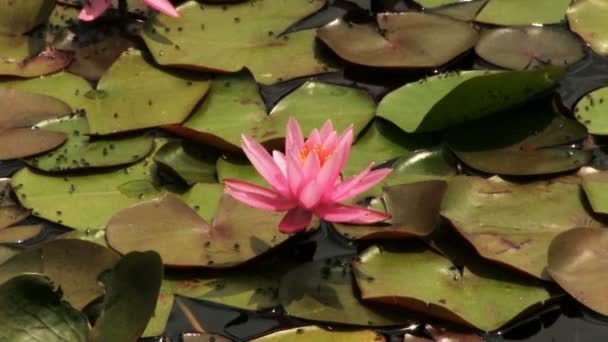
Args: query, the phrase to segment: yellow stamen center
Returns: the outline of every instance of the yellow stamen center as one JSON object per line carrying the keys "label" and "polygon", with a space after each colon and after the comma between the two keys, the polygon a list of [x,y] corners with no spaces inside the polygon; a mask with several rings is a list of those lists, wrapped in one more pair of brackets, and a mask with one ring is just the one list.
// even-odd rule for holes
{"label": "yellow stamen center", "polygon": [[321,166],[330,159],[334,152],[334,150],[329,151],[324,149],[322,144],[315,144],[312,149],[307,145],[303,146],[300,151],[300,163],[303,164],[311,152],[316,154],[320,162]]}

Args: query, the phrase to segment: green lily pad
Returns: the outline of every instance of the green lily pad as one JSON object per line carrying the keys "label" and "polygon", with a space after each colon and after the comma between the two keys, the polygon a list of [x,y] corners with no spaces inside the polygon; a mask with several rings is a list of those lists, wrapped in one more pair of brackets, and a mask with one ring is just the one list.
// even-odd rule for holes
{"label": "green lily pad", "polygon": [[439,217],[439,210],[447,185],[445,181],[427,181],[421,182],[384,187],[382,196],[382,200],[387,212],[391,214],[390,224],[362,225],[340,224],[334,223],[335,229],[342,235],[350,239],[384,239],[409,238],[428,235],[432,232]]}
{"label": "green lily pad", "polygon": [[161,259],[157,253],[150,251],[146,252],[135,252],[125,255],[116,265],[106,279],[110,279],[103,284],[106,288],[102,312],[91,333],[90,342],[123,341],[135,341],[141,336],[150,318],[153,314],[163,277],[163,268]]}
{"label": "green lily pad", "polygon": [[[535,310],[552,297],[540,282],[533,282],[502,272],[493,266],[474,269],[465,268],[461,271],[449,260],[420,244],[414,244],[402,245],[397,248],[393,246],[373,246],[362,253],[359,259],[353,265],[356,280],[364,300],[390,304],[428,314],[433,316],[478,328],[485,331],[496,330],[525,312]],[[403,272],[403,265],[408,265],[408,272]],[[413,278],[417,281],[406,281]]]}
{"label": "green lily pad", "polygon": [[28,36],[6,36],[0,35],[0,75],[24,77],[33,77],[50,74],[61,70],[69,65],[72,60],[72,53],[58,50],[50,46],[46,46],[46,42],[43,36],[34,31]]}
{"label": "green lily pad", "polygon": [[163,281],[159,292],[154,312],[146,327],[141,337],[149,337],[160,336],[165,332],[168,321],[170,317],[174,302],[174,295],[170,287],[166,286],[167,282]]}
{"label": "green lily pad", "polygon": [[415,150],[430,146],[435,143],[433,136],[422,134],[409,134],[404,132],[392,123],[382,119],[375,119],[367,129],[357,140],[355,144],[352,146],[351,153],[342,172],[343,177],[350,177],[360,172],[372,162],[379,164],[401,156],[408,155]]}
{"label": "green lily pad", "polygon": [[459,20],[466,21],[470,21],[474,20],[477,15],[483,7],[489,0],[473,0],[471,1],[463,1],[451,4],[451,5],[428,9],[427,11],[434,14],[438,14],[450,17]]}
{"label": "green lily pad", "polygon": [[218,157],[217,152],[210,149],[195,145],[182,141],[173,141],[162,146],[154,156],[154,161],[159,164],[169,169],[190,185],[199,182],[203,182],[212,183],[216,182],[216,162]]}
{"label": "green lily pad", "polygon": [[180,335],[183,342],[206,342],[210,341],[219,342],[231,342],[232,340],[228,338],[224,337],[220,335],[207,333],[184,333]]}
{"label": "green lily pad", "polygon": [[[108,35],[100,40],[86,44],[79,43],[76,48],[68,50],[74,52],[74,60],[66,70],[89,80],[99,80],[110,68],[113,63],[128,49],[134,47],[133,42],[117,33]],[[76,36],[81,38],[82,34]]]}
{"label": "green lily pad", "polygon": [[2,0],[0,3],[0,12],[2,15],[0,18],[0,35],[21,35],[26,33],[45,22],[51,14],[56,1],[50,0],[15,1],[9,0]]}
{"label": "green lily pad", "polygon": [[68,140],[57,150],[27,159],[28,164],[37,169],[45,171],[60,171],[89,168],[116,166],[137,162],[147,156],[154,147],[153,137],[144,135],[128,137],[93,139],[89,136],[89,126],[86,118],[79,115],[73,115],[54,120],[47,120],[34,127],[55,132],[62,132],[68,135]]}
{"label": "green lily pad", "polygon": [[16,226],[8,228],[9,229],[0,230],[0,243],[21,243],[25,241],[33,238],[37,236],[41,233],[43,229],[43,225],[23,225],[21,226]]}
{"label": "green lily pad", "polygon": [[[152,182],[152,175],[150,169],[153,164],[148,157],[134,165],[113,171],[100,172],[94,174],[52,175],[37,173],[29,168],[25,168],[17,172],[12,179],[18,198],[23,206],[33,210],[34,215],[78,230],[97,229],[104,229],[110,218],[117,212],[141,201],[159,196],[161,192]],[[95,205],[91,206],[93,200]]]}
{"label": "green lily pad", "polygon": [[341,19],[337,19],[320,28],[318,32],[318,37],[343,59],[356,64],[378,67],[405,68],[428,68],[442,65],[473,47],[478,39],[478,33],[471,23],[462,22],[448,17],[418,12],[404,12],[390,14],[386,13],[377,15],[378,28],[369,24],[354,24]]}
{"label": "green lily pad", "polygon": [[385,341],[385,337],[372,330],[326,330],[316,326],[307,326],[277,331],[265,336],[254,339],[251,342],[268,342],[291,341],[301,341],[305,342],[309,341],[326,342],[344,342],[348,341],[359,342],[366,342],[373,341],[380,342]]}
{"label": "green lily pad", "polygon": [[582,174],[582,186],[594,212],[605,214],[608,214],[608,172],[603,172],[586,173]]}
{"label": "green lily pad", "polygon": [[83,240],[95,243],[104,247],[109,248],[105,239],[105,230],[101,229],[88,229],[86,230],[72,230],[61,235],[56,238],[59,239],[72,239]]}
{"label": "green lily pad", "polygon": [[60,294],[55,289],[53,285],[47,278],[37,275],[20,275],[0,285],[0,319],[3,323],[3,329],[0,329],[0,340],[9,341],[28,341],[26,340],[88,342],[89,325],[85,316],[65,302],[61,300]]}
{"label": "green lily pad", "polygon": [[547,69],[531,71],[468,71],[442,74],[405,85],[391,92],[384,97],[377,108],[377,115],[394,123],[406,132],[414,132],[437,131],[465,121],[476,119],[520,105],[537,96],[546,92],[555,86],[564,73],[564,68],[552,67]]}
{"label": "green lily pad", "polygon": [[565,20],[566,11],[572,0],[536,0],[532,1],[524,0],[490,0],[477,17],[476,21],[483,23],[508,26],[536,24],[552,24],[564,22]]}
{"label": "green lily pad", "polygon": [[600,284],[605,284],[608,279],[608,262],[608,232],[602,229],[576,228],[560,234],[552,241],[549,250],[547,271],[555,281],[571,295],[584,305],[604,315],[608,315],[608,298],[606,294],[606,289]]}
{"label": "green lily pad", "polygon": [[604,114],[605,110],[608,106],[608,87],[603,87],[589,93],[579,100],[574,109],[576,119],[585,125],[591,134],[604,135],[608,135],[608,120]]}
{"label": "green lily pad", "polygon": [[85,109],[87,113],[91,134],[108,134],[164,125],[180,123],[185,120],[195,106],[207,91],[210,84],[208,77],[199,75],[173,72],[161,69],[146,60],[139,50],[127,50],[111,67],[98,83],[96,90],[88,92],[85,96],[90,102]]}
{"label": "green lily pad", "polygon": [[[222,197],[211,227],[196,211],[174,196],[169,194],[157,199],[139,204],[118,212],[108,223],[106,229],[106,239],[111,247],[121,253],[140,250],[154,250],[160,254],[165,265],[178,266],[194,266],[212,268],[223,268],[235,266],[262,254],[286,240],[290,235],[278,233],[277,226],[284,213],[268,212],[246,206],[226,195]],[[312,222],[311,227],[318,223]],[[177,250],[174,246],[181,246]]]}
{"label": "green lily pad", "polygon": [[561,232],[577,227],[601,227],[602,223],[593,218],[587,211],[581,197],[580,180],[576,177],[567,177],[523,184],[517,184],[495,179],[486,180],[481,178],[461,176],[451,179],[443,201],[441,213],[476,249],[483,257],[503,263],[542,279],[544,269],[547,263],[547,251],[550,243]]}
{"label": "green lily pad", "polygon": [[488,30],[483,32],[480,39],[475,48],[476,53],[487,61],[502,67],[518,70],[532,69],[547,65],[568,65],[578,61],[584,57],[583,43],[573,34],[565,29],[559,29],[531,26],[524,27],[501,28]]}
{"label": "green lily pad", "polygon": [[282,305],[288,314],[294,317],[316,321],[364,326],[385,326],[401,324],[407,321],[407,315],[382,307],[378,307],[361,301],[355,293],[353,286],[353,277],[351,271],[351,260],[347,258],[339,258],[318,261],[301,265],[293,269],[283,277],[280,283],[279,298]]}
{"label": "green lily pad", "polygon": [[[200,4],[195,1],[187,1],[177,8],[181,18],[173,18],[166,16],[156,16],[145,24],[142,36],[157,62],[163,65],[228,72],[236,72],[245,67],[251,71],[258,82],[268,84],[293,78],[327,72],[330,68],[315,58],[315,32],[311,30],[282,34],[290,25],[322,8],[325,4],[325,0],[295,0],[288,3],[282,0],[267,0],[234,4]],[[204,42],[210,49],[198,43]]]}
{"label": "green lily pad", "polygon": [[226,158],[222,157],[217,160],[216,164],[218,180],[222,184],[225,178],[234,178],[260,185],[261,186],[268,186],[267,182],[258,172],[249,161],[243,158],[234,158],[228,157]]}
{"label": "green lily pad", "polygon": [[354,124],[354,135],[358,134],[374,116],[375,104],[367,93],[359,89],[313,81],[307,82],[280,100],[267,116],[263,102],[258,92],[256,83],[248,75],[241,73],[234,75],[220,76],[215,79],[206,100],[183,125],[176,125],[165,127],[170,131],[190,139],[207,143],[223,149],[238,151],[242,134],[248,134],[260,142],[275,143],[284,137],[287,121],[291,116],[297,119],[304,133],[308,134],[313,128],[321,127],[327,120],[331,119],[335,129],[342,132],[349,124]]}
{"label": "green lily pad", "polygon": [[551,103],[541,103],[522,110],[486,117],[450,130],[448,132],[446,139],[449,147],[463,162],[473,168],[489,173],[511,175],[531,175],[556,173],[575,169],[587,164],[592,159],[592,151],[573,147],[572,143],[581,141],[588,136],[584,126],[575,120],[567,118],[557,112]]}
{"label": "green lily pad", "polygon": [[442,6],[450,4],[454,4],[463,1],[461,0],[415,0],[415,2],[419,4],[425,8],[429,8]]}
{"label": "green lily pad", "polygon": [[24,208],[17,202],[11,196],[10,179],[0,179],[0,229],[8,227],[21,221],[30,215],[30,212]]}
{"label": "green lily pad", "polygon": [[94,300],[104,294],[103,288],[99,286],[97,280],[100,273],[114,266],[120,257],[111,250],[88,241],[64,239],[58,239],[30,248],[8,260],[0,266],[0,283],[4,282],[13,277],[25,273],[39,273],[45,275],[61,287],[65,300],[75,307],[81,309]]}
{"label": "green lily pad", "polygon": [[607,0],[574,0],[567,11],[567,17],[569,26],[571,30],[583,38],[591,47],[595,52],[601,55],[608,55],[608,31],[605,24],[605,19],[608,14]]}

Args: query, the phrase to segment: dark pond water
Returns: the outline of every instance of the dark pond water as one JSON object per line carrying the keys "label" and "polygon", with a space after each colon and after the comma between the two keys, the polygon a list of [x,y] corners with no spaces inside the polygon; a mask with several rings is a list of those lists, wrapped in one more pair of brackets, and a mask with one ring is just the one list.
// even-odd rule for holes
{"label": "dark pond water", "polygon": [[[542,312],[504,329],[499,333],[484,335],[486,341],[582,342],[608,342],[608,319],[600,317],[582,307],[567,296],[560,302],[546,308]],[[245,340],[279,328],[306,324],[286,316],[278,309],[255,313],[240,311],[186,298],[178,298],[179,302],[187,306],[196,316],[201,318],[200,323],[206,331],[221,334],[237,340]],[[316,79],[340,84],[360,87],[366,90],[377,100],[389,91],[403,84],[431,74],[454,69],[493,68],[470,52],[449,65],[438,70],[428,70],[423,72],[381,71],[363,67],[348,66],[339,72],[316,77]],[[583,95],[593,89],[608,85],[608,58],[598,56],[589,51],[585,59],[570,67],[567,75],[558,90],[564,104],[570,108]],[[295,25],[291,30],[320,26],[344,14],[355,20],[369,20],[373,12],[390,11],[400,11],[417,7],[412,3],[400,0],[332,0],[327,9]],[[314,260],[357,253],[358,246],[346,242],[336,235],[326,226],[321,230],[289,251],[291,257]],[[195,327],[175,304],[163,341],[181,341],[180,333],[197,331]],[[279,99],[306,80],[298,79],[271,86],[262,87],[261,91],[269,108]],[[421,331],[415,327],[408,326],[383,331],[390,341],[401,341],[405,331]],[[20,161],[0,162],[0,177],[7,177],[24,165]],[[66,231],[63,227],[45,221],[46,228],[43,235],[37,241],[50,239]],[[324,47],[320,46],[319,53],[323,58],[334,60],[343,65],[339,59]],[[41,222],[37,219],[30,218],[28,223]],[[156,341],[160,339],[146,339],[146,341]]]}

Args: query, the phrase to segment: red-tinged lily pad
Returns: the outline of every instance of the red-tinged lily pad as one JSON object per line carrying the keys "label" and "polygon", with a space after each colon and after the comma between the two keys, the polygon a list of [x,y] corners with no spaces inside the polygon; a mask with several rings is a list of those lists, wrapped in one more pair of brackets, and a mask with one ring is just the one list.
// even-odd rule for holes
{"label": "red-tinged lily pad", "polygon": [[21,226],[17,226],[11,227],[7,229],[0,230],[0,243],[22,243],[27,240],[31,239],[37,236],[41,233],[43,229],[43,225],[23,225]]}
{"label": "red-tinged lily pad", "polygon": [[206,75],[197,75],[189,73],[178,73],[162,69],[147,60],[139,50],[127,50],[112,66],[100,80],[96,89],[85,94],[86,98],[90,100],[85,108],[89,124],[91,134],[108,134],[164,125],[182,123],[186,118],[208,90],[210,83]]}
{"label": "red-tinged lily pad", "polygon": [[608,87],[602,87],[587,94],[579,100],[574,109],[576,119],[585,125],[591,134],[602,135],[608,135],[608,119],[605,113],[608,106]]}
{"label": "red-tinged lily pad", "polygon": [[373,341],[380,342],[385,341],[384,336],[372,330],[326,330],[316,326],[307,326],[277,331],[265,336],[254,339],[252,342],[275,342],[286,341],[305,342],[309,341],[326,342],[340,342],[344,341],[361,342],[368,342]]}
{"label": "red-tinged lily pad", "polygon": [[37,169],[45,171],[60,171],[115,166],[133,163],[145,158],[152,150],[154,146],[154,139],[148,135],[112,137],[107,138],[93,139],[89,136],[89,127],[86,118],[80,115],[71,115],[57,119],[44,121],[34,127],[47,131],[62,132],[69,136],[67,141],[57,150],[34,157],[26,159],[27,163]]}
{"label": "red-tinged lily pad", "polygon": [[94,300],[104,294],[103,288],[97,282],[98,276],[104,271],[114,266],[119,258],[118,254],[109,249],[87,241],[64,239],[58,239],[30,248],[8,260],[0,266],[0,284],[17,275],[25,273],[40,273],[50,278],[53,282],[61,287],[66,301],[76,308],[81,309]]}
{"label": "red-tinged lily pad", "polygon": [[14,200],[11,194],[10,179],[0,179],[0,229],[10,226],[19,222],[29,216],[30,212],[21,206],[18,202]]}
{"label": "red-tinged lily pad", "polygon": [[542,279],[547,260],[547,251],[550,243],[556,236],[564,231],[577,227],[599,227],[604,226],[587,212],[581,194],[580,179],[576,177],[567,177],[524,184],[511,183],[498,179],[484,179],[476,177],[459,176],[451,179],[442,204],[441,214],[450,221],[462,236],[470,242],[483,257],[509,265],[526,273]]}
{"label": "red-tinged lily pad", "polygon": [[303,264],[293,269],[283,277],[280,283],[279,300],[289,316],[315,321],[363,326],[387,326],[405,323],[408,319],[409,315],[388,308],[364,302],[358,296],[353,286],[353,276],[351,270],[351,258],[335,258]]}
{"label": "red-tinged lily pad", "polygon": [[32,36],[4,36],[0,35],[0,75],[24,77],[33,77],[50,74],[61,70],[69,65],[72,60],[72,54],[68,52],[57,50],[51,46],[46,46],[45,38],[37,36],[37,33],[32,33]]}
{"label": "red-tinged lily pad", "polygon": [[566,11],[572,0],[536,0],[532,1],[524,0],[490,0],[478,15],[476,21],[483,23],[489,24],[509,26],[537,24],[553,24],[565,22]]}
{"label": "red-tinged lily pad", "polygon": [[217,152],[212,149],[182,141],[172,141],[162,146],[154,156],[154,161],[159,164],[167,168],[184,180],[187,184],[192,185],[198,182],[216,183],[216,164],[218,157]]}
{"label": "red-tinged lily pad", "polygon": [[576,62],[584,57],[584,47],[580,40],[573,34],[565,29],[531,26],[521,27],[501,28],[488,30],[483,32],[480,39],[475,48],[476,53],[487,61],[502,67],[518,70],[532,69],[547,65],[568,65]]}
{"label": "red-tinged lily pad", "polygon": [[[277,227],[284,213],[268,212],[246,206],[226,195],[223,196],[211,225],[199,216],[196,211],[174,196],[167,195],[157,199],[142,203],[121,211],[112,217],[106,228],[106,239],[111,247],[123,254],[131,251],[154,250],[160,254],[165,265],[178,266],[194,266],[212,268],[224,268],[238,265],[264,253],[287,239],[289,235],[278,232]],[[177,250],[174,246],[181,246]]]}
{"label": "red-tinged lily pad", "polygon": [[605,285],[608,281],[608,231],[602,229],[576,228],[559,234],[552,242],[549,248],[547,271],[559,285],[582,304],[604,315],[608,315],[608,291]]}
{"label": "red-tinged lily pad", "polygon": [[594,212],[605,214],[608,214],[608,172],[602,171],[598,171],[600,172],[585,173],[581,175],[582,179],[582,186],[585,192],[587,198]]}
{"label": "red-tinged lily pad", "polygon": [[0,320],[3,324],[0,334],[0,340],[7,341],[56,341],[87,342],[90,328],[86,316],[61,299],[60,294],[50,280],[40,275],[20,275],[0,285]]}
{"label": "red-tinged lily pad", "polygon": [[315,128],[320,127],[330,118],[335,129],[342,132],[349,124],[354,124],[354,135],[359,134],[374,116],[375,104],[368,94],[361,90],[354,88],[312,81],[307,82],[280,100],[267,116],[256,82],[250,76],[244,73],[221,76],[214,79],[211,89],[205,100],[183,124],[165,127],[170,131],[190,139],[210,144],[226,150],[240,150],[241,134],[248,134],[258,141],[267,143],[280,141],[284,137],[286,123],[290,116],[296,118],[300,124],[305,135]]}
{"label": "red-tinged lily pad", "polygon": [[267,84],[298,77],[317,74],[331,70],[315,57],[315,32],[311,30],[282,34],[290,25],[322,8],[325,4],[325,0],[294,0],[288,3],[282,0],[266,0],[233,4],[201,4],[195,1],[187,1],[177,8],[180,18],[157,15],[146,23],[142,36],[157,62],[162,65],[227,72],[236,72],[247,66],[259,83]]}
{"label": "red-tinged lily pad", "polygon": [[428,68],[442,65],[473,47],[478,39],[478,33],[472,24],[437,15],[415,12],[402,12],[404,13],[382,14],[377,16],[378,28],[370,24],[354,24],[338,18],[318,30],[318,37],[343,59],[356,64],[378,67],[405,68]]}
{"label": "red-tinged lily pad", "polygon": [[428,235],[432,232],[439,217],[439,210],[447,185],[445,181],[427,181],[421,182],[384,187],[382,197],[386,211],[392,215],[388,224],[364,225],[334,224],[335,229],[342,235],[351,239],[382,239],[409,238]]}
{"label": "red-tinged lily pad", "polygon": [[2,0],[0,3],[0,13],[3,13],[0,17],[0,35],[18,36],[26,33],[45,22],[53,11],[55,1],[51,0],[36,0],[24,1]]}
{"label": "red-tinged lily pad", "polygon": [[[392,246],[373,246],[362,253],[359,259],[353,263],[355,278],[360,289],[363,300],[394,305],[458,323],[472,326],[485,331],[496,330],[528,311],[536,310],[546,301],[550,299],[551,295],[541,282],[526,281],[525,279],[492,267],[470,269],[466,267],[461,271],[451,261],[420,244],[413,243],[408,245]],[[403,272],[403,265],[407,265],[407,272]]]}
{"label": "red-tinged lily pad", "polygon": [[471,167],[488,173],[508,175],[532,175],[556,173],[576,169],[588,163],[592,157],[592,151],[579,148],[571,144],[582,141],[587,135],[587,131],[584,126],[575,120],[567,118],[557,111],[554,105],[545,102],[530,106],[523,110],[504,113],[483,118],[449,130],[446,139],[449,147],[464,163]]}
{"label": "red-tinged lily pad", "polygon": [[387,94],[380,103],[377,110],[377,115],[394,123],[406,132],[414,132],[437,131],[467,121],[476,119],[518,106],[552,89],[564,74],[565,69],[560,67],[551,67],[542,70],[526,71],[484,71],[480,70],[448,73],[430,77],[417,82],[409,83]]}
{"label": "red-tinged lily pad", "polygon": [[3,111],[0,115],[0,160],[5,160],[29,156],[50,150],[60,145],[67,139],[67,135],[61,132],[55,132],[44,130],[38,130],[29,128],[40,121],[56,117],[70,112],[69,106],[60,100],[44,95],[37,94],[5,87],[0,87],[0,101],[3,105]]}
{"label": "red-tinged lily pad", "polygon": [[125,255],[106,276],[102,277],[104,286],[106,290],[101,314],[97,320],[90,336],[90,342],[123,341],[135,341],[141,336],[153,314],[163,277],[163,267],[161,259],[157,253],[150,251],[145,252],[135,252]]}
{"label": "red-tinged lily pad", "polygon": [[569,26],[571,30],[583,38],[591,47],[597,53],[603,55],[608,55],[608,31],[605,24],[605,19],[608,14],[608,1],[604,0],[574,0],[567,11],[567,17]]}

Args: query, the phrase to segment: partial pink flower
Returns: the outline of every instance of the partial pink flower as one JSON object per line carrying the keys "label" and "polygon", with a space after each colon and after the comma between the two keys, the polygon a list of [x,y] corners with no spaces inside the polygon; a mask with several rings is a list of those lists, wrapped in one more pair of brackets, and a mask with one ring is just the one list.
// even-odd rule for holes
{"label": "partial pink flower", "polygon": [[[112,0],[84,0],[84,5],[79,15],[79,19],[83,21],[90,21],[94,20],[101,15],[108,9],[112,2]],[[144,0],[145,3],[156,10],[170,16],[175,17],[179,17],[179,14],[173,6],[169,0]]]}
{"label": "partial pink flower", "polygon": [[340,203],[365,191],[384,179],[393,170],[388,168],[372,170],[373,163],[360,173],[346,180],[342,180],[341,173],[349,156],[353,139],[353,129],[351,124],[340,136],[333,128],[332,121],[328,120],[320,130],[314,129],[305,141],[300,126],[294,118],[288,120],[285,142],[285,153],[274,151],[271,156],[263,146],[247,135],[242,135],[242,148],[255,168],[272,187],[269,189],[237,179],[224,179],[225,192],[241,202],[256,208],[272,211],[287,211],[279,225],[279,231],[286,233],[294,233],[305,229],[310,224],[313,214],[331,222],[364,223],[376,223],[390,218],[390,214],[361,207],[347,205]]}

